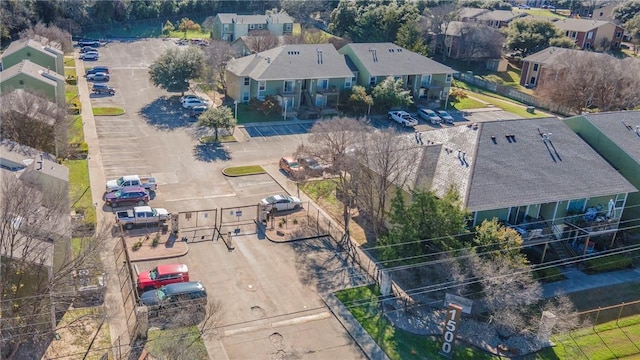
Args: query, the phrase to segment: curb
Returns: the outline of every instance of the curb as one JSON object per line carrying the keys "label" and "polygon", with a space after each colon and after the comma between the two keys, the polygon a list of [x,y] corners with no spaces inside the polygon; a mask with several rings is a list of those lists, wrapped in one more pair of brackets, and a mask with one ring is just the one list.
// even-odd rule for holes
{"label": "curb", "polygon": [[160,260],[172,258],[179,257],[186,255],[189,251],[189,249],[188,244],[185,244],[186,248],[186,250],[182,252],[174,254],[167,255],[161,256],[152,256],[140,258],[133,259],[133,256],[130,255],[131,261],[132,262],[148,261],[155,260]]}

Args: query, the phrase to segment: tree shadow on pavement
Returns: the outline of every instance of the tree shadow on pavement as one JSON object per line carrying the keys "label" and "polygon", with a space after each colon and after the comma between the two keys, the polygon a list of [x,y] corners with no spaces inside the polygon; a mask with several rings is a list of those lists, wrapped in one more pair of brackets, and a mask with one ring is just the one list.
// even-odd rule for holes
{"label": "tree shadow on pavement", "polygon": [[179,128],[189,127],[197,120],[191,116],[188,110],[182,108],[180,104],[179,100],[163,96],[144,106],[139,113],[147,122],[161,130],[166,130],[170,131]]}
{"label": "tree shadow on pavement", "polygon": [[194,155],[196,159],[205,162],[214,162],[218,160],[230,160],[231,158],[230,153],[219,143],[209,143],[205,144],[197,144],[194,148]]}
{"label": "tree shadow on pavement", "polygon": [[295,264],[301,283],[308,285],[315,286],[319,292],[334,291],[345,288],[364,285],[368,282],[367,278],[361,270],[359,266],[351,261],[344,252],[339,249],[334,241],[329,237],[323,237],[323,238],[304,240],[288,243],[295,252]]}

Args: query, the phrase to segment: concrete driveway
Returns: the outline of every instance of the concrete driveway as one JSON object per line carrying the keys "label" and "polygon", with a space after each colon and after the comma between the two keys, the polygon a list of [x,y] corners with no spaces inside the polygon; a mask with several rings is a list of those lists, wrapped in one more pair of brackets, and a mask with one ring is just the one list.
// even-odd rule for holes
{"label": "concrete driveway", "polygon": [[[235,250],[229,252],[223,242],[209,241],[189,243],[190,250],[186,256],[169,260],[189,264],[190,279],[203,282],[211,299],[222,303],[222,321],[217,333],[229,359],[255,359],[278,358],[284,355],[291,358],[340,359],[361,359],[366,358],[325,305],[321,295],[335,289],[366,284],[366,279],[344,259],[344,255],[336,250],[331,240],[316,239],[290,243],[274,243],[254,235],[234,237]],[[157,265],[160,261],[147,261],[136,263],[141,270],[148,270]]]}

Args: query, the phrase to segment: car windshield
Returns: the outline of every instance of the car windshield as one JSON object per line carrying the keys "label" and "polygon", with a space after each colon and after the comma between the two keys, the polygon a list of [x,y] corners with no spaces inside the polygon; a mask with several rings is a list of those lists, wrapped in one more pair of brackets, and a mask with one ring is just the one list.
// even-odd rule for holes
{"label": "car windshield", "polygon": [[440,114],[446,116],[450,115],[445,111],[441,111]]}
{"label": "car windshield", "polygon": [[123,182],[124,184],[124,179],[122,178],[118,179],[117,182],[118,186],[122,186]]}
{"label": "car windshield", "polygon": [[295,168],[299,167],[299,163],[294,161],[290,161],[292,162],[289,162],[289,166],[293,168]]}
{"label": "car windshield", "polygon": [[271,196],[271,197],[266,198],[267,203],[275,203],[277,199],[276,198],[275,196]]}
{"label": "car windshield", "polygon": [[153,280],[157,279],[158,275],[158,273],[157,269],[154,269],[149,272],[149,277],[152,281]]}
{"label": "car windshield", "polygon": [[163,300],[166,296],[166,293],[162,290],[165,288],[160,288],[162,289],[158,289],[156,292],[159,301]]}
{"label": "car windshield", "polygon": [[308,159],[307,162],[308,165],[312,167],[314,167],[318,166],[318,165],[317,161],[316,161],[312,159]]}

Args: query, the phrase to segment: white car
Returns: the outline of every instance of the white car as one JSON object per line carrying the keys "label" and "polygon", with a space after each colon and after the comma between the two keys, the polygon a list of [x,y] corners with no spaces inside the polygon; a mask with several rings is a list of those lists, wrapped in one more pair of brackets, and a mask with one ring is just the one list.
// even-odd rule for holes
{"label": "white car", "polygon": [[98,73],[90,74],[86,76],[87,80],[96,81],[109,81],[110,79],[110,75],[105,73],[100,72]]}
{"label": "white car", "polygon": [[196,106],[207,106],[208,104],[202,100],[200,99],[192,98],[190,98],[183,101],[182,104],[183,108],[187,109],[192,108]]}
{"label": "white car", "polygon": [[388,115],[388,119],[397,122],[397,123],[406,127],[412,127],[417,125],[418,123],[419,122],[408,113],[404,111],[389,111]]}
{"label": "white car", "polygon": [[280,194],[282,195],[274,195],[261,200],[261,204],[266,211],[272,211],[273,208],[275,211],[296,210],[300,209],[302,207],[302,203],[300,199],[296,197]]}
{"label": "white car", "polygon": [[446,123],[453,124],[454,120],[452,116],[447,112],[442,110],[438,111],[437,112],[437,113],[442,120]]}
{"label": "white car", "polygon": [[418,115],[423,119],[430,122],[432,124],[439,124],[443,121],[442,120],[436,113],[436,112],[430,109],[426,108],[420,108],[418,111]]}
{"label": "white car", "polygon": [[198,100],[204,102],[206,102],[206,100],[201,97],[194,95],[185,95],[180,98],[180,102],[183,103],[188,100]]}
{"label": "white car", "polygon": [[88,52],[80,54],[80,59],[85,60],[98,60],[99,58],[99,56],[98,52]]}

